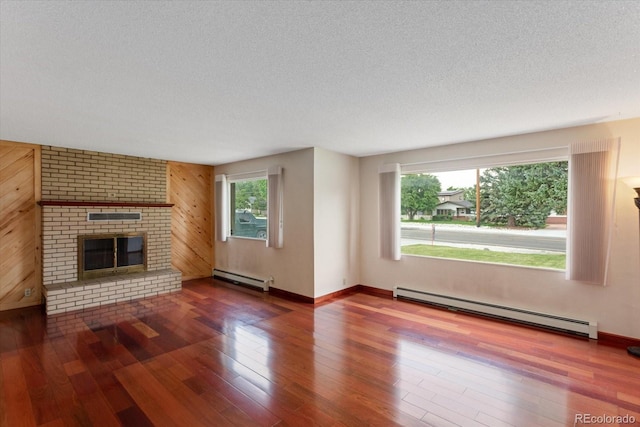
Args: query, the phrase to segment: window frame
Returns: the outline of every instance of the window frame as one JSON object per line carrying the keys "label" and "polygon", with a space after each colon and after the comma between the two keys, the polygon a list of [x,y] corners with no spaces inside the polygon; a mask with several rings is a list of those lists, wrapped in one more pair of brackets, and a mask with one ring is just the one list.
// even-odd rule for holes
{"label": "window frame", "polygon": [[[568,147],[556,147],[556,148],[536,150],[528,152],[506,153],[507,154],[465,158],[450,160],[444,160],[400,165],[400,180],[407,174],[430,174],[492,168],[556,162],[569,162],[569,156]],[[568,258],[563,269],[549,267],[537,267],[518,264],[496,263],[498,262],[469,260],[437,256],[408,254],[403,252],[401,244],[400,256],[419,257],[491,264],[519,268],[533,268],[563,272],[567,271]],[[567,235],[567,248],[564,253],[566,257],[568,250],[569,240]],[[567,192],[570,186],[569,177],[567,177]],[[427,239],[424,244],[428,244]]]}
{"label": "window frame", "polygon": [[[251,172],[238,174],[228,175],[226,180],[228,209],[227,210],[228,217],[226,233],[229,238],[247,239],[251,240],[266,241],[268,240],[269,217],[268,206],[269,191],[267,170],[260,170]],[[264,181],[266,194],[265,205],[266,219],[264,229],[264,237],[258,237],[258,234],[254,237],[243,235],[238,235],[235,229],[237,208],[236,205],[236,184],[252,181]],[[260,233],[259,229],[256,233]]]}

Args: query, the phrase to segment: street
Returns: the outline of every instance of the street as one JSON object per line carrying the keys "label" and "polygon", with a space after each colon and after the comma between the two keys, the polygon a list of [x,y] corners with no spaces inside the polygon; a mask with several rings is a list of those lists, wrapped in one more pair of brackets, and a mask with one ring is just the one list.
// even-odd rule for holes
{"label": "street", "polygon": [[[450,242],[456,246],[463,244],[514,248],[554,252],[566,252],[566,239],[565,232],[556,230],[550,232],[546,230],[512,230],[484,228],[478,228],[467,226],[436,225],[434,243],[442,245]],[[432,225],[420,225],[416,226],[412,225],[402,226],[401,233],[403,244],[418,243],[430,244],[432,240]]]}

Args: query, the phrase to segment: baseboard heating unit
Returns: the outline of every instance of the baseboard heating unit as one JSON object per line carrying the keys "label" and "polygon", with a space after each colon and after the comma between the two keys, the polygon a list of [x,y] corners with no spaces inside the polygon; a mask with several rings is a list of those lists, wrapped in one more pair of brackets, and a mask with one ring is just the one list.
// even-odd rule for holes
{"label": "baseboard heating unit", "polygon": [[587,336],[592,339],[598,339],[597,322],[593,322],[567,318],[520,309],[492,304],[437,294],[400,287],[394,287],[393,292],[394,298],[402,298],[446,308],[453,311],[467,312],[539,327],[570,333],[576,335]]}
{"label": "baseboard heating unit", "polygon": [[269,288],[270,279],[261,279],[216,269],[214,269],[212,274],[214,278],[224,280],[235,284],[239,284],[249,286],[255,288],[261,289],[262,291],[267,292]]}

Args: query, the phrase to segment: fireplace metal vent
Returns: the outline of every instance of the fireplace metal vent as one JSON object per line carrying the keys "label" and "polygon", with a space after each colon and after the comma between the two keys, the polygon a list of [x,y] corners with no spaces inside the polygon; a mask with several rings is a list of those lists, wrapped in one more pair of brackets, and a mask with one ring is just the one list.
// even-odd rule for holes
{"label": "fireplace metal vent", "polygon": [[114,221],[118,220],[137,221],[141,221],[142,217],[141,212],[89,212],[87,217],[87,221]]}

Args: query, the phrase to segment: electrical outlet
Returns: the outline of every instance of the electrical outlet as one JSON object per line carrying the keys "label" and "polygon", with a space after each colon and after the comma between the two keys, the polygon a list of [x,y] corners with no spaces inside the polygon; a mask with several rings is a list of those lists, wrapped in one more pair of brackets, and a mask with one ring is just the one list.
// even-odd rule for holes
{"label": "electrical outlet", "polygon": [[26,297],[30,297],[32,292],[33,291],[29,288],[28,288],[24,290],[24,296]]}

